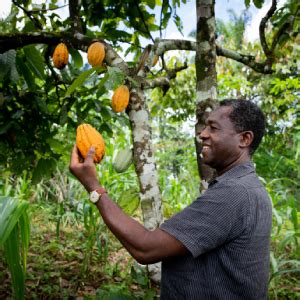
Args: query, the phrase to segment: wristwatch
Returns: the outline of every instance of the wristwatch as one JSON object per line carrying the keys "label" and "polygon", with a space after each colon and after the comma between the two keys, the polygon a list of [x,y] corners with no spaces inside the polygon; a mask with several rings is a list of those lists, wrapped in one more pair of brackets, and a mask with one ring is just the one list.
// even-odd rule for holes
{"label": "wristwatch", "polygon": [[99,188],[91,192],[89,198],[92,203],[97,203],[101,198],[103,194],[107,193],[105,189],[101,187],[102,188]]}

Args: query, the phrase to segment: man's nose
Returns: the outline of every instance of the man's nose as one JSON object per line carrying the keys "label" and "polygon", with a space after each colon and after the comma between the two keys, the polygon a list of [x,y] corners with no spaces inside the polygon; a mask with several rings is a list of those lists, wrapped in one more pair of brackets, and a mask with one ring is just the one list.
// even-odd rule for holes
{"label": "man's nose", "polygon": [[201,139],[205,139],[208,138],[208,132],[206,127],[205,127],[198,133],[198,137]]}

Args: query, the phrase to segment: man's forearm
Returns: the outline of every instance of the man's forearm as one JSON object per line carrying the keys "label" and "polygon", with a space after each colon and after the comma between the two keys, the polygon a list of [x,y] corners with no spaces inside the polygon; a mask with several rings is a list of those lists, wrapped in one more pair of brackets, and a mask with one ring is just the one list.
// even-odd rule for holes
{"label": "man's forearm", "polygon": [[[181,243],[173,237],[160,229],[156,229],[153,231],[149,231],[136,221],[127,215],[110,199],[105,192],[96,204],[104,221],[112,232],[120,241],[133,257],[139,262],[143,264],[147,264],[157,262],[167,257],[186,254],[187,250],[182,243]],[[75,144],[72,151],[70,165],[69,167],[72,174],[77,177],[89,193],[100,188],[101,187],[97,179],[97,173],[93,159],[95,150],[94,147],[91,147],[84,161],[82,163],[77,146]]]}
{"label": "man's forearm", "polygon": [[151,253],[155,247],[152,235],[154,235],[154,233],[148,230],[143,226],[135,220],[127,215],[121,210],[119,206],[110,199],[107,194],[103,194],[101,198],[96,204],[103,219],[106,224],[112,232],[119,240],[132,256],[139,262],[143,264],[152,263],[156,262],[160,260],[159,258],[156,259],[154,254]]}

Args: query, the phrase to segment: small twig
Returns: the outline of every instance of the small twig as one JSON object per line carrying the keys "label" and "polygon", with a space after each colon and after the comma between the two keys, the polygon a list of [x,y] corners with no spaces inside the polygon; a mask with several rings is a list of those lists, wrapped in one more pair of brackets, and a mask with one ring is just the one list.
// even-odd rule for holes
{"label": "small twig", "polygon": [[151,33],[146,23],[142,12],[139,6],[139,2],[138,4],[136,0],[134,0],[134,2],[137,8],[141,18],[146,29],[147,33],[151,39],[154,44],[155,42],[155,41],[151,34]]}
{"label": "small twig", "polygon": [[268,21],[273,15],[276,10],[277,2],[277,0],[272,0],[272,4],[270,8],[264,18],[262,18],[259,28],[259,34],[262,47],[265,54],[268,59],[272,60],[272,57],[271,57],[273,53],[272,52],[268,46],[265,34],[266,24]]}
{"label": "small twig", "polygon": [[43,28],[43,27],[39,20],[35,17],[28,11],[23,7],[20,5],[14,0],[12,0],[12,3],[24,12],[31,21],[35,24],[38,29],[42,30]]}
{"label": "small twig", "polygon": [[33,14],[41,12],[44,12],[57,10],[68,6],[68,4],[55,8],[41,9],[39,9],[29,10],[28,13]]}
{"label": "small twig", "polygon": [[187,60],[186,62],[185,60],[184,65],[176,67],[178,66],[174,65],[176,66],[172,69],[165,69],[168,75],[169,80],[170,79],[174,79],[176,77],[177,73],[183,70],[188,68]]}

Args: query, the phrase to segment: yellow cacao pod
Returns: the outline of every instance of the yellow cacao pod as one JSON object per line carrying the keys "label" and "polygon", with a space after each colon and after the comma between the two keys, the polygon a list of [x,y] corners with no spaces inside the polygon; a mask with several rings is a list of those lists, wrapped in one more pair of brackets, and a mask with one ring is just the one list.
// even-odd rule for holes
{"label": "yellow cacao pod", "polygon": [[76,142],[76,144],[83,158],[86,158],[88,152],[91,146],[95,147],[94,163],[100,163],[105,153],[105,144],[104,140],[102,136],[95,128],[88,124],[82,124],[77,127]]}
{"label": "yellow cacao pod", "polygon": [[87,56],[89,64],[93,67],[101,65],[105,57],[105,47],[102,43],[98,42],[95,42],[89,46]]}
{"label": "yellow cacao pod", "polygon": [[115,90],[113,95],[112,98],[112,107],[113,111],[118,112],[122,112],[128,106],[129,100],[130,95],[128,87],[125,85],[121,85]]}
{"label": "yellow cacao pod", "polygon": [[62,69],[67,65],[68,61],[69,55],[67,47],[64,43],[61,43],[56,46],[56,47],[53,54],[53,63],[56,68],[61,69]]}

